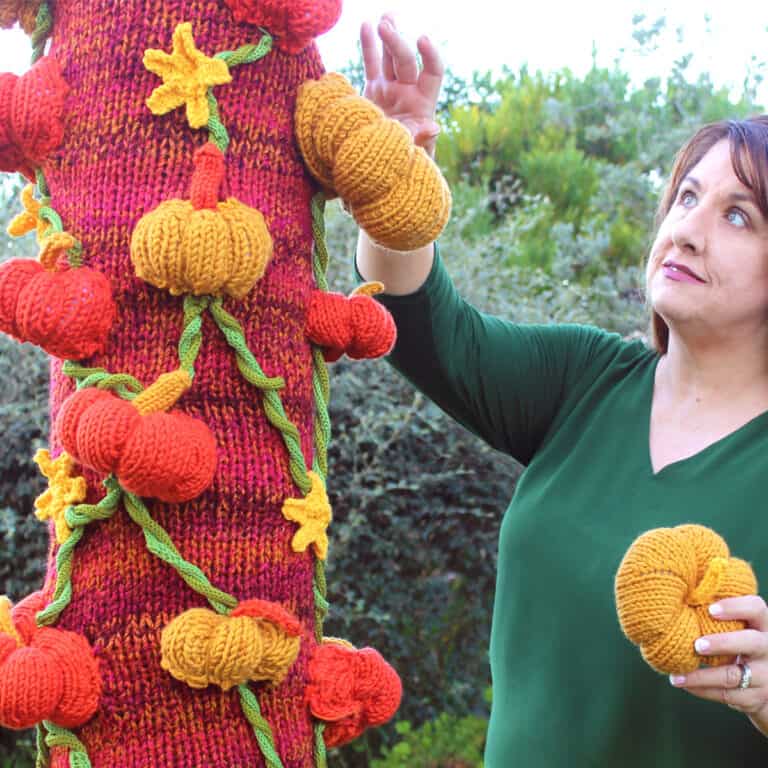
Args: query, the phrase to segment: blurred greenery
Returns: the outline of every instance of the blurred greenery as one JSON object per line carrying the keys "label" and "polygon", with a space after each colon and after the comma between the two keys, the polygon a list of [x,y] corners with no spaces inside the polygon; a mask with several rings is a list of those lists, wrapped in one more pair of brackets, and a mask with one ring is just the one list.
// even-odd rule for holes
{"label": "blurred greenery", "polygon": [[[764,63],[756,58],[738,96],[714,86],[709,75],[692,76],[690,56],[683,56],[663,75],[634,86],[622,60],[579,76],[570,71],[477,73],[467,81],[449,72],[439,107],[444,130],[438,141],[438,159],[454,193],[453,217],[441,241],[442,254],[461,292],[481,309],[522,322],[583,322],[642,337],[646,324],[642,263],[649,244],[658,193],[679,145],[703,122],[761,112],[754,99]],[[345,359],[333,366],[329,491],[334,509],[328,577],[331,607],[326,633],[375,647],[394,665],[404,680],[405,694],[397,721],[331,753],[330,768],[394,768],[411,764],[431,768],[474,768],[480,764],[488,706],[484,692],[490,682],[487,655],[499,523],[521,469],[449,420],[381,361],[352,363]],[[30,456],[44,443],[47,429],[47,360],[40,351],[0,336],[0,422],[4,438],[0,447],[0,591],[16,599],[40,586],[46,549],[45,530],[33,517],[33,501],[43,485]],[[332,290],[350,291],[356,224],[334,203],[327,208]],[[0,766],[31,766],[29,737],[0,731]],[[633,35],[636,56],[654,50],[665,21],[638,18]],[[0,226],[17,210],[19,185],[14,179],[1,188]],[[0,231],[0,259],[31,254],[33,236],[11,241]],[[362,69],[358,61],[346,73],[361,86]]]}

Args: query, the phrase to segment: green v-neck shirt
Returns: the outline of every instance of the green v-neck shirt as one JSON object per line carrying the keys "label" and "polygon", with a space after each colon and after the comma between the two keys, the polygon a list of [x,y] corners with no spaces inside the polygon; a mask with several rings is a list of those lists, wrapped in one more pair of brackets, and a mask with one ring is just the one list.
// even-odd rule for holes
{"label": "green v-neck shirt", "polygon": [[733,555],[750,561],[765,592],[768,587],[768,412],[697,454],[654,473],[649,458],[650,411],[657,355],[639,342],[629,342],[593,327],[573,325],[521,326],[481,313],[460,298],[438,255],[423,288],[408,296],[378,296],[397,320],[398,340],[389,360],[420,390],[473,432],[526,465],[501,526],[490,650],[493,702],[485,759],[485,768],[688,768],[768,766],[768,742],[742,714],[673,688],[665,677],[652,670],[620,630],[614,603],[614,577],[622,557],[636,537],[649,529],[691,522],[709,526],[725,538]]}

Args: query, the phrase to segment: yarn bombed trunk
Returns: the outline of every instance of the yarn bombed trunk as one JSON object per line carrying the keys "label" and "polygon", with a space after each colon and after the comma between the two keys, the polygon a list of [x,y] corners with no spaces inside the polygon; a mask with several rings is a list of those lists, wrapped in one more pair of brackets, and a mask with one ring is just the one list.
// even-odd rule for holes
{"label": "yarn bombed trunk", "polygon": [[[147,99],[161,81],[141,63],[145,49],[171,50],[171,36],[178,23],[192,22],[197,47],[209,55],[259,41],[259,28],[237,22],[222,0],[56,0],[50,55],[60,63],[67,86],[64,141],[42,165],[54,209],[83,245],[83,263],[108,276],[118,313],[104,353],[79,362],[131,375],[147,386],[179,365],[178,344],[184,325],[183,299],[138,279],[130,260],[130,237],[140,219],[168,199],[188,197],[195,153],[205,136],[189,127],[182,108],[158,118],[147,107]],[[169,675],[160,665],[161,631],[180,613],[207,605],[173,569],[148,551],[144,536],[121,503],[112,518],[89,526],[77,548],[72,576],[72,600],[55,626],[87,637],[100,664],[102,688],[97,714],[77,732],[94,768],[145,768],[261,766],[266,762],[235,691],[211,686],[198,691]],[[217,463],[212,483],[200,496],[182,504],[145,499],[153,518],[166,530],[182,558],[198,566],[215,586],[241,600],[256,598],[288,606],[310,636],[315,620],[314,555],[290,548],[296,526],[280,513],[284,499],[299,495],[288,470],[288,455],[280,434],[266,419],[261,394],[239,373],[232,349],[207,312],[203,318],[193,386],[179,399],[176,408],[206,423],[215,438]],[[274,245],[269,270],[244,299],[224,299],[224,308],[241,322],[248,346],[268,376],[285,378],[281,396],[287,418],[297,427],[306,464],[312,466],[314,410],[311,350],[304,333],[306,306],[313,288],[311,199],[316,189],[305,171],[293,137],[293,118],[298,85],[323,73],[314,44],[296,54],[274,49],[260,61],[232,69],[232,82],[215,90],[220,112],[230,136],[222,198],[232,197],[264,213]],[[284,768],[315,766],[313,724],[303,695],[312,642],[305,637],[293,666],[279,685],[254,687]],[[62,372],[62,360],[52,359],[51,423],[74,388],[74,380]],[[104,497],[103,475],[84,467],[90,504]],[[53,748],[52,765],[69,766],[67,749]],[[62,450],[59,433],[51,431],[51,454]],[[56,576],[51,558],[49,588]]]}

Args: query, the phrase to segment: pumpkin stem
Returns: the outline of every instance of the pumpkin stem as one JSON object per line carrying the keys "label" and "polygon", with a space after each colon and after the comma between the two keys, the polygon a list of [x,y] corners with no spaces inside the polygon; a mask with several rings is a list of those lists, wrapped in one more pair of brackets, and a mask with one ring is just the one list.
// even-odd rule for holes
{"label": "pumpkin stem", "polygon": [[190,196],[193,207],[197,210],[204,208],[215,209],[219,198],[219,193],[225,172],[225,164],[223,152],[212,142],[208,142],[195,152],[194,159],[195,168],[191,183]]}

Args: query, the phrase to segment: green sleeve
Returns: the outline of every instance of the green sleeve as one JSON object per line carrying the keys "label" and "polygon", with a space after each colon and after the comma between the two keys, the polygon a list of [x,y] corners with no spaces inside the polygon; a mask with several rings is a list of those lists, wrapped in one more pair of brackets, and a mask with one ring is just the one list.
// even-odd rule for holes
{"label": "green sleeve", "polygon": [[388,361],[422,392],[458,421],[496,448],[510,454],[523,463],[528,463],[541,445],[550,429],[564,410],[572,407],[617,354],[623,343],[618,335],[581,325],[519,325],[481,312],[459,296],[436,249],[433,267],[423,286],[413,294],[402,296],[382,294],[376,297],[393,313],[397,327],[397,341]]}

